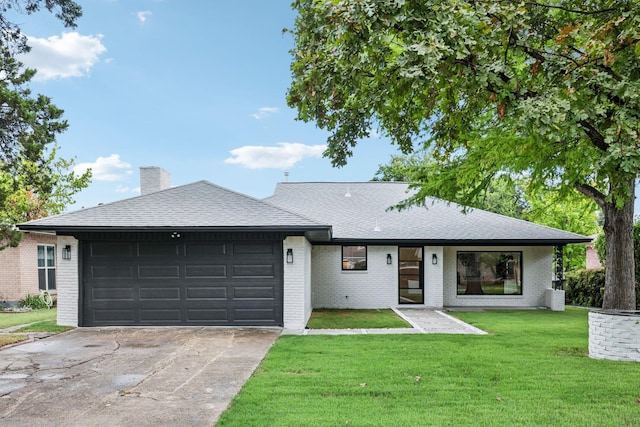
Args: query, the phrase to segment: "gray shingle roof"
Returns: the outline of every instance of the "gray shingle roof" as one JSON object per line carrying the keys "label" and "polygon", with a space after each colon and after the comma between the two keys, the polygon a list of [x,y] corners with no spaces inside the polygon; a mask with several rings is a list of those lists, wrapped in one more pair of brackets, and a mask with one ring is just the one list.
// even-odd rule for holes
{"label": "gray shingle roof", "polygon": [[223,188],[206,181],[200,181],[194,183],[124,200],[32,221],[18,226],[24,230],[104,229],[192,228],[207,229],[237,228],[308,229],[329,229],[328,225],[279,208],[260,200]]}
{"label": "gray shingle roof", "polygon": [[408,197],[408,184],[393,182],[366,182],[360,183],[279,183],[274,194],[264,200],[274,205],[320,222],[333,225],[333,240],[380,240],[399,241],[420,240],[443,244],[448,242],[487,243],[501,242],[506,243],[553,244],[587,242],[588,237],[477,209],[464,214],[460,206],[435,199],[428,199],[423,207],[413,207],[400,211],[387,209]]}

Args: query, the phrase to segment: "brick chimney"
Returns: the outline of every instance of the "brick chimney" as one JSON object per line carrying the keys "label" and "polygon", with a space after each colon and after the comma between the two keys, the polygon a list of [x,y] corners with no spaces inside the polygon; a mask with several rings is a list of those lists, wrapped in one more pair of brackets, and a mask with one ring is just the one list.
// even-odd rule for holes
{"label": "brick chimney", "polygon": [[148,167],[140,167],[140,187],[141,195],[149,194],[155,192],[170,188],[171,187],[170,180],[170,174],[166,171],[159,167],[152,166]]}

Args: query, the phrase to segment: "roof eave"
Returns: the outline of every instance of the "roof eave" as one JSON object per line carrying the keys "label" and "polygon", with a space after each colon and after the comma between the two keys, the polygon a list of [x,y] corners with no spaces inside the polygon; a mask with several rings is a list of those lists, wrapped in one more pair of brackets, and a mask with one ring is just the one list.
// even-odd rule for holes
{"label": "roof eave", "polygon": [[343,244],[356,243],[374,245],[413,245],[418,244],[440,246],[550,246],[585,243],[592,241],[586,238],[566,239],[484,239],[480,240],[466,239],[371,239],[367,238],[363,239],[349,238],[334,238],[328,243]]}
{"label": "roof eave", "polygon": [[306,226],[293,226],[287,225],[265,226],[180,226],[180,225],[128,227],[114,226],[71,226],[49,225],[22,224],[17,227],[22,231],[52,231],[62,235],[81,232],[149,232],[176,231],[187,232],[191,231],[196,232],[240,232],[257,231],[264,232],[268,231],[296,233],[302,235],[308,232],[331,232],[331,226],[320,225]]}

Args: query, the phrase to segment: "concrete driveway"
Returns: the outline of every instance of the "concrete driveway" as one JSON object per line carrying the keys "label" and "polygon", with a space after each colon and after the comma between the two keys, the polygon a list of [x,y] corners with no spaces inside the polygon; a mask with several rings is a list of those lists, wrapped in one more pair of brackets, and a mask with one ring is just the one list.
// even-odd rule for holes
{"label": "concrete driveway", "polygon": [[45,339],[0,350],[0,426],[212,426],[250,376],[280,333],[279,329],[205,328],[131,328],[79,329]]}

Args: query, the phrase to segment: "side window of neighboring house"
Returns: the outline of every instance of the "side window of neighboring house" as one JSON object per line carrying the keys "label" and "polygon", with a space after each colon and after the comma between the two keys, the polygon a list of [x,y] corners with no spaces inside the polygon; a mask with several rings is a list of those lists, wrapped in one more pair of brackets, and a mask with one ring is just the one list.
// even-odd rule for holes
{"label": "side window of neighboring house", "polygon": [[39,290],[56,290],[55,263],[55,245],[37,245],[37,252]]}

